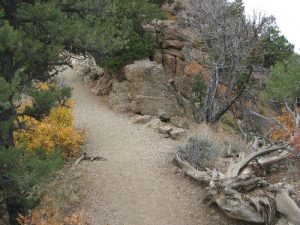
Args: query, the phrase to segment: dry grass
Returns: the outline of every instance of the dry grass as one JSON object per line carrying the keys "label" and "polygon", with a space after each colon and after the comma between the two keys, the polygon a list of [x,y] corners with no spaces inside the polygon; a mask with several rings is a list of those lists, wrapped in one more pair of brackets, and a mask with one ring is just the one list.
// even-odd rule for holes
{"label": "dry grass", "polygon": [[82,207],[82,201],[85,197],[85,193],[84,191],[85,187],[85,182],[81,181],[85,178],[85,173],[84,168],[77,169],[77,168],[73,169],[69,164],[64,170],[60,171],[56,178],[56,179],[45,185],[45,195],[52,199],[52,203],[55,208],[64,216],[70,215],[75,210]]}

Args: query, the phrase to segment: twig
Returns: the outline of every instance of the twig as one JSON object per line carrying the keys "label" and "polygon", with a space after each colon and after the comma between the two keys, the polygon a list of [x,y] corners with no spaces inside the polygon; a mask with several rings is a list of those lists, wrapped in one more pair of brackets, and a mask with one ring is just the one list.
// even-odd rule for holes
{"label": "twig", "polygon": [[97,161],[95,160],[100,161],[106,161],[108,160],[104,158],[99,156],[93,157],[88,156],[87,153],[85,153],[77,159],[73,167],[76,167],[81,161],[85,160],[92,161]]}

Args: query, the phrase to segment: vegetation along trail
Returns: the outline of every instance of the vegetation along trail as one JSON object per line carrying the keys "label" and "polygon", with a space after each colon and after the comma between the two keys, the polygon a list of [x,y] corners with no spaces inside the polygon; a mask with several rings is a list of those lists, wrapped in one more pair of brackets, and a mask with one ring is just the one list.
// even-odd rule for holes
{"label": "vegetation along trail", "polygon": [[75,111],[77,126],[87,129],[87,141],[85,148],[88,154],[92,156],[102,156],[108,161],[84,162],[78,165],[86,168],[87,172],[85,181],[86,195],[84,202],[85,209],[91,218],[93,225],[167,225],[182,225],[235,224],[234,222],[213,209],[201,204],[204,191],[196,183],[187,181],[178,171],[172,163],[172,152],[175,141],[163,138],[145,126],[133,124],[129,116],[114,113],[110,111],[100,98],[92,95],[79,81],[74,70],[67,70],[62,75],[63,79],[74,88],[73,97],[76,102]]}

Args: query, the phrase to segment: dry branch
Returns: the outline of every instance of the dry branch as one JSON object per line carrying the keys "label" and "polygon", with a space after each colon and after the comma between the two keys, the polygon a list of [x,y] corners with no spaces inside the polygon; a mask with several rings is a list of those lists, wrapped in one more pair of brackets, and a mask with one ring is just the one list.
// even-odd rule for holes
{"label": "dry branch", "polygon": [[78,158],[74,164],[74,168],[82,161],[86,160],[89,161],[104,161],[108,160],[100,156],[92,157],[88,156],[87,153],[84,153],[83,155]]}
{"label": "dry branch", "polygon": [[229,168],[226,175],[229,176],[238,176],[242,169],[244,169],[250,162],[258,157],[260,157],[269,154],[273,152],[287,148],[289,145],[290,144],[287,144],[279,146],[274,146],[270,148],[256,152],[255,152],[251,154],[247,157],[241,161],[233,165],[232,168]]}
{"label": "dry branch", "polygon": [[[268,182],[261,178],[256,176],[255,172],[250,165],[254,163],[258,164],[262,166],[267,166],[285,159],[290,156],[290,152],[286,150],[276,155],[266,156],[272,153],[287,148],[290,144],[283,144],[279,146],[273,146],[266,149],[260,150],[244,157],[239,157],[240,161],[236,163],[232,161],[225,175],[215,170],[199,171],[187,162],[181,159],[178,153],[175,158],[175,159],[186,175],[187,175],[198,181],[203,182],[208,185],[208,191],[204,201],[209,205],[216,203],[229,217],[250,222],[263,223],[270,225],[275,224],[275,215],[277,211],[286,216],[286,217],[293,225],[300,225],[300,210],[292,198],[290,197],[287,189],[281,188],[275,185],[270,185]],[[252,196],[248,193],[253,191],[261,193],[256,196]],[[266,157],[256,159],[263,156]]]}
{"label": "dry branch", "polygon": [[287,190],[281,190],[276,196],[275,198],[277,209],[279,212],[285,215],[286,215],[287,219],[292,222],[292,224],[296,225],[300,225],[300,210],[294,201],[289,195],[289,191]]}

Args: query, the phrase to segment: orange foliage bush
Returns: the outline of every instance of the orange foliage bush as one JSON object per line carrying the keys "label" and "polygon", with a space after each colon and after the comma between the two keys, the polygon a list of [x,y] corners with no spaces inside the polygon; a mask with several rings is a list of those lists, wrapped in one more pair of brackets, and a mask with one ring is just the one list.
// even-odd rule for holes
{"label": "orange foliage bush", "polygon": [[210,78],[209,72],[201,65],[198,63],[194,61],[190,63],[185,66],[184,71],[185,75],[192,77],[196,76],[197,75],[201,74],[201,75],[206,82],[208,82]]}
{"label": "orange foliage bush", "polygon": [[24,123],[27,129],[23,129],[19,130],[14,133],[14,139],[17,146],[25,146],[28,151],[33,151],[41,147],[48,153],[56,149],[61,149],[66,159],[74,157],[79,153],[80,148],[83,143],[85,134],[84,131],[79,131],[75,129],[74,124],[74,118],[73,114],[72,109],[74,103],[69,99],[64,106],[58,106],[53,108],[48,116],[39,121],[31,117],[27,116],[19,117],[18,120],[23,123]]}
{"label": "orange foliage bush", "polygon": [[281,115],[276,117],[276,120],[284,126],[284,127],[281,126],[275,129],[271,134],[271,138],[276,141],[285,140],[287,140],[291,138],[291,134],[292,134],[295,128],[295,121],[293,115],[292,115],[284,109],[281,111],[283,111]]}
{"label": "orange foliage bush", "polygon": [[[277,117],[276,116],[276,120],[281,123],[284,127],[280,127],[274,130],[271,134],[271,138],[276,141],[286,140],[290,140],[290,142],[293,147],[296,151],[300,152],[300,127],[296,128],[295,127],[295,119],[293,115],[285,110],[283,110],[283,114]],[[300,108],[297,108],[298,112],[300,111]]]}
{"label": "orange foliage bush", "polygon": [[294,149],[295,150],[298,152],[300,152],[300,128],[297,128],[295,132],[293,139],[292,137],[292,142],[291,142]]}
{"label": "orange foliage bush", "polygon": [[21,215],[18,216],[17,220],[20,225],[89,225],[90,223],[88,219],[83,210],[78,210],[69,216],[63,217],[59,214],[58,210],[49,206],[51,204],[51,200],[46,198],[45,198],[42,203],[42,207],[38,209],[34,209],[31,213],[25,216]]}

